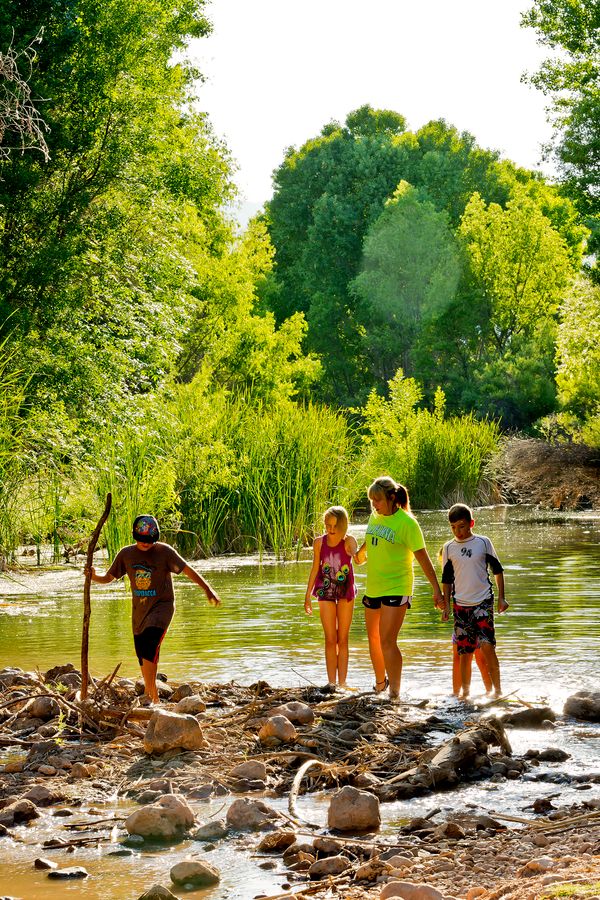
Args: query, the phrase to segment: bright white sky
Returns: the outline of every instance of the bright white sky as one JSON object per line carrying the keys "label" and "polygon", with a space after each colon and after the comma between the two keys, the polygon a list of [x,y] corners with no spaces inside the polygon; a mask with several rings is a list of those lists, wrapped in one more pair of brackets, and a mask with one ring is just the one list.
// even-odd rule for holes
{"label": "bright white sky", "polygon": [[317,135],[331,119],[344,120],[348,112],[366,103],[402,113],[413,131],[431,119],[443,117],[460,130],[473,132],[480,146],[497,149],[520,165],[531,168],[540,167],[540,145],[550,137],[543,94],[520,81],[523,71],[534,72],[548,51],[537,45],[535,33],[520,27],[520,13],[531,5],[529,0],[320,0],[213,0],[207,11],[215,29],[210,37],[193,43],[191,54],[208,80],[198,88],[200,109],[207,111],[216,133],[225,140],[239,167],[237,182],[245,200],[256,207],[272,195],[271,173],[282,161],[284,150]]}

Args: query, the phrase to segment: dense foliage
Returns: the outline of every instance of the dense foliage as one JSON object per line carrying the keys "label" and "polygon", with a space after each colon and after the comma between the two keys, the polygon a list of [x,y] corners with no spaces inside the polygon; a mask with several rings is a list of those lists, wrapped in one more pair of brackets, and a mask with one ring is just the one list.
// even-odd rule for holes
{"label": "dense foliage", "polygon": [[524,24],[535,29],[542,44],[557,52],[545,61],[539,71],[531,76],[531,81],[551,98],[553,118],[556,131],[556,142],[549,150],[559,162],[565,186],[577,204],[592,231],[591,249],[597,251],[600,245],[600,9],[596,0],[537,0],[523,18]]}
{"label": "dense foliage", "polygon": [[565,184],[556,186],[478,146],[473,136],[439,120],[411,133],[401,113],[362,106],[286,155],[274,176],[274,193],[264,212],[240,236],[226,212],[235,193],[229,154],[198,107],[199,74],[186,59],[188,41],[209,33],[204,0],[103,0],[8,0],[0,6],[0,88],[26,112],[36,140],[15,145],[14,103],[0,122],[0,559],[8,558],[20,540],[53,543],[55,554],[86,536],[108,489],[116,502],[105,534],[111,552],[127,539],[134,514],[151,509],[186,553],[297,548],[307,538],[321,509],[333,502],[362,503],[365,485],[384,469],[407,482],[416,505],[490,499],[486,465],[503,427],[577,432],[600,444],[597,380],[598,296],[581,267],[588,231],[597,215],[597,130],[597,46],[592,33],[598,13],[586,0],[537,0],[527,19],[550,45],[562,46],[570,56],[541,69],[536,82],[558,98]]}
{"label": "dense foliage", "polygon": [[532,7],[523,17],[523,25],[535,28],[540,42],[555,53],[529,79],[551,99],[551,113],[555,131],[555,141],[547,149],[558,163],[565,192],[571,197],[590,231],[583,275],[571,290],[565,292],[562,300],[556,345],[557,381],[559,396],[559,412],[542,422],[542,430],[551,437],[579,439],[600,447],[600,398],[598,379],[598,347],[600,343],[600,316],[598,287],[600,276],[598,257],[600,249],[600,7],[595,0],[534,0]]}
{"label": "dense foliage", "polygon": [[[536,174],[522,170],[478,147],[472,135],[461,134],[443,121],[431,122],[415,133],[406,132],[404,118],[364,107],[349,115],[344,126],[332,122],[318,137],[289,152],[274,178],[275,194],[267,206],[266,220],[275,249],[276,265],[263,290],[264,301],[280,318],[302,310],[308,321],[307,347],[319,355],[325,372],[318,391],[325,400],[348,405],[363,404],[373,385],[385,393],[389,379],[399,367],[423,383],[429,403],[441,382],[452,413],[475,411],[500,418],[505,426],[525,426],[555,407],[553,331],[560,299],[580,265],[585,231],[570,200]],[[531,372],[520,382],[514,376],[524,360],[537,360],[536,380],[543,377],[543,385],[531,385]]]}

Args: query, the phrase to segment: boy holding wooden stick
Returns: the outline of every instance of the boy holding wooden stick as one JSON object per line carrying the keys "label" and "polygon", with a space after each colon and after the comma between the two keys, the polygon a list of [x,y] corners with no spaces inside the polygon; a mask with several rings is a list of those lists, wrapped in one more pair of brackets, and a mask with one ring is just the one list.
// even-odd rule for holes
{"label": "boy holding wooden stick", "polygon": [[97,575],[93,566],[88,569],[92,581],[106,585],[127,574],[132,589],[132,623],[135,649],[142,672],[146,694],[154,704],[160,702],[156,680],[160,648],[174,613],[175,603],[172,574],[183,574],[204,590],[210,605],[220,606],[221,600],[206,580],[187,564],[172,546],[159,541],[160,533],[156,517],[149,515],[139,515],[133,523],[133,538],[135,543],[120,550],[105,575]]}

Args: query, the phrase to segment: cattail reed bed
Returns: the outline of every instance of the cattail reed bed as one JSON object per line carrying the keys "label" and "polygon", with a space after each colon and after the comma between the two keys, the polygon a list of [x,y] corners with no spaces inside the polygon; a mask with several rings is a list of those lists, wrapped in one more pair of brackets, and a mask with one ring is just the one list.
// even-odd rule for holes
{"label": "cattail reed bed", "polygon": [[179,386],[167,403],[163,396],[145,398],[127,420],[97,435],[91,449],[62,466],[39,466],[29,475],[25,458],[14,446],[0,458],[7,471],[0,490],[0,536],[5,560],[19,543],[35,544],[52,543],[55,560],[86,540],[107,492],[113,495],[113,509],[103,536],[109,558],[130,541],[131,522],[139,512],[152,512],[160,521],[163,535],[187,557],[198,558],[224,553],[272,552],[288,558],[298,553],[320,526],[321,513],[331,505],[363,508],[368,483],[385,472],[407,485],[414,508],[435,508],[459,500],[474,504],[490,502],[496,491],[487,467],[500,435],[496,423],[476,420],[472,416],[445,418],[443,393],[438,393],[433,411],[420,407],[421,394],[411,378],[392,381],[389,399],[372,395],[361,416],[351,425],[343,413],[325,407],[282,400],[268,404],[247,403],[246,399],[211,393],[196,384]]}

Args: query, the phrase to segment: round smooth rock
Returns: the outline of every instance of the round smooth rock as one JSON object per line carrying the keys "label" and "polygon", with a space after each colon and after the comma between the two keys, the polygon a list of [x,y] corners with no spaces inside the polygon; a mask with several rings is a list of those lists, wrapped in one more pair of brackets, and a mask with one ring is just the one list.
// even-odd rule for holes
{"label": "round smooth rock", "polygon": [[295,724],[313,724],[315,717],[313,710],[309,705],[299,701],[291,701],[273,709],[269,714],[270,716],[283,715],[291,722]]}
{"label": "round smooth rock", "polygon": [[331,798],[328,813],[328,824],[330,828],[345,832],[356,831],[367,831],[379,828],[381,822],[379,800],[375,795],[365,791],[361,791],[347,784]]}
{"label": "round smooth rock", "polygon": [[308,870],[310,878],[319,878],[331,875],[338,875],[350,868],[351,864],[347,858],[341,855],[337,855],[318,860],[312,864]]}
{"label": "round smooth rock", "polygon": [[226,823],[222,820],[214,820],[199,826],[190,836],[193,840],[200,841],[212,841],[221,839],[227,836],[228,830]]}
{"label": "round smooth rock", "polygon": [[297,736],[296,729],[289,719],[282,715],[277,715],[269,718],[259,730],[259,740],[264,743],[269,741],[274,738],[284,743],[290,743],[295,741]]}
{"label": "round smooth rock", "polygon": [[267,775],[267,771],[265,762],[251,760],[238,765],[231,770],[230,775],[240,778],[251,780],[266,781]]}
{"label": "round smooth rock", "polygon": [[174,884],[179,885],[192,885],[195,887],[202,887],[217,884],[220,880],[220,872],[218,868],[203,860],[184,860],[171,868],[170,873],[170,877]]}
{"label": "round smooth rock", "polygon": [[48,872],[48,878],[59,880],[64,880],[81,879],[89,877],[89,873],[83,867],[78,866],[74,867],[53,870]]}

